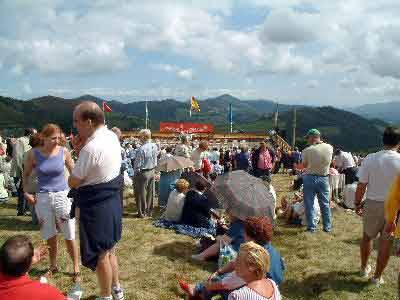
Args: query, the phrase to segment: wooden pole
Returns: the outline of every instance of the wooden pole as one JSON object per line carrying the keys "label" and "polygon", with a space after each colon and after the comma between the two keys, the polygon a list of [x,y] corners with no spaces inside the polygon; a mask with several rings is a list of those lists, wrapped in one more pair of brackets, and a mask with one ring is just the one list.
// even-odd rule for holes
{"label": "wooden pole", "polygon": [[294,149],[296,142],[296,127],[297,117],[297,113],[296,108],[294,108],[293,115],[293,124],[292,141],[292,146]]}

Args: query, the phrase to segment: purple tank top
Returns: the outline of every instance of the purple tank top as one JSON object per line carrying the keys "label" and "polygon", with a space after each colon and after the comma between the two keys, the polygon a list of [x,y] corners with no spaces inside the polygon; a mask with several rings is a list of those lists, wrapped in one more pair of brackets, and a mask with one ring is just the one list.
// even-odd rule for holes
{"label": "purple tank top", "polygon": [[57,155],[52,156],[48,157],[43,156],[38,149],[34,149],[34,153],[36,162],[35,168],[37,173],[38,179],[38,186],[39,192],[57,192],[66,190],[68,187],[67,182],[65,176],[65,169],[64,150],[65,149],[61,148]]}

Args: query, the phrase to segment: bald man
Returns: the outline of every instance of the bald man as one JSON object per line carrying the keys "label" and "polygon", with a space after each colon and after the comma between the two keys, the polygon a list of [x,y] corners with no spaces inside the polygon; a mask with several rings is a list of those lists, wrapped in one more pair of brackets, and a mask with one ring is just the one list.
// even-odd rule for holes
{"label": "bald man", "polygon": [[104,113],[96,103],[87,101],[80,104],[75,108],[73,115],[74,124],[79,134],[79,140],[74,140],[73,145],[79,156],[69,179],[69,186],[73,189],[70,194],[74,199],[74,203],[80,210],[79,226],[80,234],[80,244],[82,264],[96,272],[100,289],[100,300],[124,300],[124,293],[120,286],[118,275],[118,263],[114,248],[121,237],[122,229],[122,211],[120,193],[123,178],[120,174],[121,162],[121,153],[119,140],[115,134],[104,126]]}

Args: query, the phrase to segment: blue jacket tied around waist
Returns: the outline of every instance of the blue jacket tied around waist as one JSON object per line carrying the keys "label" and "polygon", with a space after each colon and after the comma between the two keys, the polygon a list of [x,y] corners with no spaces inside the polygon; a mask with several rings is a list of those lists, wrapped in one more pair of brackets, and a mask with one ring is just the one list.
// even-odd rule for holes
{"label": "blue jacket tied around waist", "polygon": [[75,206],[80,208],[80,212],[79,221],[80,245],[82,264],[92,270],[96,270],[97,262],[100,255],[107,251],[112,249],[121,238],[122,230],[122,211],[121,196],[120,192],[123,185],[123,177],[121,175],[106,183],[102,183],[94,185],[83,186],[77,189],[72,189],[68,196],[74,199],[71,211],[71,217],[74,217]]}

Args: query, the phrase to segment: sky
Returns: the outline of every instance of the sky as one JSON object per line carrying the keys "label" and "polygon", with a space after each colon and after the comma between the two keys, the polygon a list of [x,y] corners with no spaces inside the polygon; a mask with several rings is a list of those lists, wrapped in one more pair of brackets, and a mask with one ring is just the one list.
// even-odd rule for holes
{"label": "sky", "polygon": [[23,99],[27,99],[48,94],[70,98],[86,94],[125,101],[150,100],[173,98],[184,100],[193,95],[201,99],[228,93],[241,99],[268,99],[283,103],[314,105],[356,106],[360,104],[399,100],[400,90],[400,0],[320,0],[316,1],[286,0],[134,0],[90,0],[0,0],[0,95]]}

